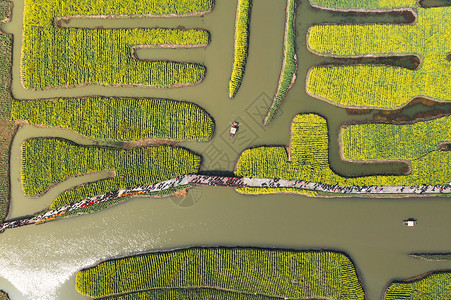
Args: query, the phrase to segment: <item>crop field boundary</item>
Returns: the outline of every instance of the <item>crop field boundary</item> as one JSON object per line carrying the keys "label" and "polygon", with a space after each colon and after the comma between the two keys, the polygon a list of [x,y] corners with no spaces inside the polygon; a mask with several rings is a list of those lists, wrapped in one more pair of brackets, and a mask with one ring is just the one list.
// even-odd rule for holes
{"label": "crop field boundary", "polygon": [[[340,256],[350,264],[342,267],[346,268],[351,267],[361,291],[363,295],[362,299],[366,299],[364,285],[361,273],[354,261],[346,252],[340,250],[323,248],[301,249],[282,248],[272,247],[240,246],[205,245],[195,246],[180,247],[165,249],[138,251],[131,254],[114,256],[107,259],[101,259],[87,267],[84,267],[78,270],[77,277],[80,272],[87,271],[98,267],[105,263],[114,262],[119,262],[123,260],[149,255],[167,254],[176,253],[182,253],[187,251],[218,250],[228,251],[239,250],[259,251],[271,253],[286,253],[295,255],[306,254],[313,254],[336,255]],[[266,293],[257,293],[248,291],[244,291],[230,288],[204,285],[188,286],[159,287],[115,294],[109,294],[100,298],[91,296],[94,299],[109,299],[116,296],[134,294],[137,292],[154,291],[163,290],[161,291],[180,290],[212,290],[228,292],[243,295],[251,295],[265,297],[264,299],[305,299],[332,300],[333,298],[319,296],[295,298],[278,295],[270,295]],[[291,284],[298,284],[296,278],[292,278]],[[266,253],[259,253],[264,256]],[[314,269],[318,266],[314,266]]]}
{"label": "crop field boundary", "polygon": [[[420,274],[416,276],[405,279],[398,280],[396,279],[392,280],[385,286],[383,295],[383,299],[387,299],[387,294],[390,287],[395,284],[405,284],[418,282],[424,279],[426,279],[430,276],[444,274],[449,274],[451,273],[451,269],[445,269],[441,270],[435,270]],[[437,298],[429,298],[432,299],[439,299]],[[449,293],[448,296],[450,295]]]}
{"label": "crop field boundary", "polygon": [[[355,121],[347,122],[342,124],[339,129],[338,139],[339,151],[340,159],[346,162],[353,163],[359,162],[362,163],[401,163],[405,164],[409,168],[402,174],[410,174],[412,170],[412,165],[411,163],[413,159],[392,159],[370,160],[359,160],[345,158],[343,152],[343,132],[348,126],[359,125],[371,124],[392,125],[401,126],[406,125],[410,125],[415,124],[421,122],[434,120],[440,118],[447,117],[451,116],[451,114],[448,113],[443,115],[429,117],[429,116],[418,118],[412,120],[393,123],[379,122],[373,120]],[[451,141],[444,140],[438,143],[438,148],[435,150],[427,152],[425,155],[435,152],[445,151],[447,150],[440,150],[440,147],[451,145]]]}
{"label": "crop field boundary", "polygon": [[[297,10],[298,6],[296,0],[287,0],[285,29],[284,33],[283,50],[283,60],[280,75],[278,80],[277,89],[273,99],[273,101],[263,121],[263,125],[266,126],[272,121],[289,91],[294,86],[296,79],[296,75],[298,67],[298,59],[296,51],[296,24]],[[290,71],[286,64],[293,64],[294,70]],[[287,57],[289,51],[294,56],[291,58]],[[287,86],[285,82],[289,80],[289,84]],[[294,5],[293,9],[290,9],[291,5]],[[284,86],[284,80],[286,86]],[[290,77],[290,73],[292,73]]]}

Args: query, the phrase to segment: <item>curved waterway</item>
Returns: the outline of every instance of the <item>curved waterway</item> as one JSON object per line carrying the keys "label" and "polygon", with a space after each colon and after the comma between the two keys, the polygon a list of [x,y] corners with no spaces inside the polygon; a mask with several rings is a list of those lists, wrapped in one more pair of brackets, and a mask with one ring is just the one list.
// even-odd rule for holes
{"label": "curved waterway", "polygon": [[[356,264],[369,300],[381,299],[384,287],[390,280],[411,277],[431,270],[451,269],[451,262],[429,262],[407,257],[410,252],[451,252],[451,242],[448,238],[451,227],[451,201],[445,197],[390,199],[353,198],[309,198],[297,195],[243,196],[226,187],[196,187],[184,198],[136,198],[94,214],[10,230],[0,235],[0,288],[6,290],[13,300],[61,299],[65,300],[88,299],[75,291],[75,272],[105,259],[151,250],[190,246],[210,245],[268,247],[299,249],[332,249],[347,252]],[[19,76],[23,1],[15,0],[13,21],[2,28],[14,35],[13,95],[19,99],[29,99],[94,95],[138,97],[157,97],[192,101],[204,107],[215,119],[217,131],[213,140],[207,143],[183,143],[184,146],[202,154],[204,158],[203,170],[232,170],[240,152],[246,148],[260,144],[289,145],[290,122],[298,112],[317,112],[329,120],[331,145],[330,158],[333,169],[344,175],[360,175],[389,172],[396,175],[404,166],[390,164],[360,165],[340,161],[337,137],[339,126],[344,122],[372,119],[374,112],[364,115],[349,115],[347,111],[307,96],[305,92],[305,75],[311,65],[333,61],[309,54],[305,46],[305,35],[309,25],[324,22],[386,22],[390,21],[407,22],[403,16],[384,15],[368,18],[312,9],[305,0],[299,6],[297,19],[299,68],[296,82],[271,125],[264,128],[261,123],[275,91],[280,72],[286,1],[254,0],[251,24],[250,52],[243,84],[236,98],[230,101],[227,96],[227,86],[232,66],[233,43],[236,1],[217,0],[214,11],[204,17],[138,19],[102,20],[100,25],[106,27],[198,27],[208,29],[212,35],[212,43],[206,49],[193,49],[176,55],[173,49],[153,51],[149,49],[139,51],[139,58],[160,58],[166,55],[171,58],[204,63],[208,69],[206,80],[198,86],[179,89],[161,89],[89,87],[32,92],[22,89]],[[58,185],[41,198],[31,199],[24,197],[20,184],[20,145],[24,139],[41,136],[55,136],[67,138],[86,144],[97,144],[65,130],[37,128],[26,126],[19,130],[13,145],[11,161],[12,209],[9,218],[24,216],[47,208],[58,193],[81,182],[104,178],[108,174],[102,173],[83,178],[76,178]],[[229,122],[240,120],[240,130],[233,142],[228,138]],[[414,216],[419,224],[413,228],[402,226],[402,220]],[[404,111],[405,115],[412,115],[426,107],[416,106]],[[76,20],[88,27],[98,26],[97,20]]]}

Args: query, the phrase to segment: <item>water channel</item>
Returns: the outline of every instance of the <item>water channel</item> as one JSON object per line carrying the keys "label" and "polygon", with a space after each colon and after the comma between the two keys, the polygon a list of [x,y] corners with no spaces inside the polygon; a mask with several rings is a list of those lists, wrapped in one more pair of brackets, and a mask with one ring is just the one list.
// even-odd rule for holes
{"label": "water channel", "polygon": [[[0,289],[6,290],[13,299],[57,299],[66,300],[87,299],[75,291],[75,273],[80,269],[110,257],[123,256],[150,250],[199,245],[254,246],[301,249],[333,249],[347,252],[356,264],[369,300],[380,299],[389,280],[407,278],[436,269],[451,269],[451,262],[427,262],[407,257],[410,252],[450,252],[451,241],[446,238],[450,234],[451,222],[448,213],[451,209],[451,201],[444,197],[389,199],[352,198],[311,198],[295,195],[242,196],[230,188],[214,187],[196,187],[184,198],[137,198],[95,214],[11,230],[0,235]],[[206,80],[198,86],[179,89],[113,88],[95,86],[37,92],[23,89],[19,77],[23,8],[23,0],[15,0],[12,22],[3,26],[3,30],[14,35],[13,95],[19,99],[30,99],[95,95],[137,97],[156,97],[192,101],[206,109],[216,121],[215,139],[207,143],[182,143],[186,147],[204,155],[203,170],[232,171],[240,151],[255,145],[289,145],[290,122],[298,112],[317,112],[329,120],[331,146],[330,157],[332,168],[342,175],[361,175],[381,173],[399,173],[403,166],[390,164],[364,165],[347,163],[340,160],[337,136],[340,125],[346,122],[372,119],[374,114],[350,115],[347,111],[310,97],[305,92],[305,74],[312,65],[334,61],[309,54],[305,45],[305,36],[309,25],[325,22],[409,22],[408,16],[384,14],[365,17],[312,9],[306,0],[300,3],[297,18],[299,67],[296,84],[289,93],[275,120],[266,128],[261,123],[275,91],[280,72],[286,1],[254,0],[251,24],[250,52],[244,81],[236,98],[230,101],[227,96],[227,84],[231,72],[236,1],[217,0],[214,11],[204,17],[101,20],[73,20],[68,26],[141,27],[170,27],[205,28],[211,32],[212,42],[207,48],[184,50],[139,50],[139,58],[169,58],[204,63],[208,69]],[[104,173],[74,179],[58,185],[41,198],[30,199],[23,196],[20,183],[20,144],[27,138],[42,136],[65,137],[84,144],[107,144],[88,140],[66,130],[37,128],[26,126],[20,129],[13,144],[11,161],[12,199],[10,218],[31,214],[48,207],[57,194],[74,185],[106,177]],[[241,124],[239,135],[232,143],[228,138],[229,122],[239,120]],[[413,216],[420,222],[416,228],[403,227],[401,220]],[[407,109],[402,113],[410,116],[429,108],[419,105]]]}

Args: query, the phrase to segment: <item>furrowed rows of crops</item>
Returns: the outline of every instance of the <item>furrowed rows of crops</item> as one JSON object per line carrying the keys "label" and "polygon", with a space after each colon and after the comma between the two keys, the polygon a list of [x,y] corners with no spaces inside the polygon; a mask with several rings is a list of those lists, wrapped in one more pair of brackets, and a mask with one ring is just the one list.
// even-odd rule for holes
{"label": "furrowed rows of crops", "polygon": [[211,10],[213,5],[212,1],[166,1],[153,0],[139,1],[101,1],[87,0],[83,1],[31,0],[25,0],[24,37],[22,50],[21,77],[25,87],[33,89],[74,86],[88,84],[97,84],[117,86],[154,86],[159,87],[182,86],[200,83],[205,76],[206,68],[200,64],[163,61],[140,61],[134,57],[134,46],[146,45],[157,47],[170,45],[174,47],[201,47],[209,44],[210,36],[207,31],[198,29],[189,30],[156,28],[152,29],[141,28],[129,29],[97,29],[75,28],[66,29],[55,26],[54,18],[61,17],[97,15],[140,15],[145,14],[168,15],[199,14]]}
{"label": "furrowed rows of crops", "polygon": [[354,3],[356,8],[367,9],[385,8],[397,9],[403,7],[410,7],[417,10],[417,21],[412,25],[408,24],[324,25],[313,26],[309,29],[308,40],[308,46],[310,51],[318,55],[340,57],[385,56],[415,55],[421,58],[421,63],[417,69],[411,70],[403,67],[378,65],[349,65],[321,66],[310,69],[307,86],[307,92],[314,96],[340,106],[349,107],[393,109],[405,105],[412,99],[420,95],[440,101],[451,101],[451,70],[446,56],[451,39],[451,23],[442,21],[451,18],[451,7],[427,8],[419,7],[416,1],[328,1],[315,1],[316,4],[334,8],[351,8]]}
{"label": "furrowed rows of crops", "polygon": [[280,298],[271,297],[259,295],[252,295],[212,289],[198,288],[194,289],[175,289],[153,290],[149,290],[149,291],[132,293],[119,296],[115,296],[100,298],[103,300],[145,300],[149,299],[168,300],[196,300],[200,299],[219,300],[279,300]]}
{"label": "furrowed rows of crops", "polygon": [[287,0],[285,33],[284,38],[283,53],[284,53],[281,73],[278,84],[277,90],[270,108],[264,121],[265,125],[269,124],[274,117],[278,109],[282,103],[288,91],[294,83],[296,78],[297,63],[296,44],[296,0]]}
{"label": "furrowed rows of crops", "polygon": [[251,11],[252,9],[252,0],[238,0],[235,29],[235,41],[234,52],[233,67],[230,81],[229,82],[229,97],[234,98],[238,91],[241,85],[245,71],[248,54],[249,42],[249,37],[250,33],[249,31]]}
{"label": "furrowed rows of crops", "polygon": [[451,299],[451,272],[444,272],[442,273],[432,273],[418,279],[415,279],[411,281],[398,282],[394,282],[386,289],[385,300],[399,300],[422,299]]}
{"label": "furrowed rows of crops", "polygon": [[73,143],[66,140],[50,139],[33,139],[25,141],[22,147],[22,165],[21,172],[24,194],[33,196],[41,194],[50,186],[71,177],[104,170],[114,170],[116,175],[114,178],[92,183],[66,192],[58,197],[52,207],[55,207],[112,191],[135,186],[149,184],[173,178],[177,176],[198,172],[200,165],[200,157],[183,148],[168,146],[156,146],[126,150],[122,149],[79,145]]}
{"label": "furrowed rows of crops", "polygon": [[178,288],[213,287],[223,290],[233,291],[239,293],[291,298],[311,298],[316,297],[336,299],[364,299],[364,293],[353,265],[349,258],[343,254],[325,251],[294,251],[235,248],[192,248],[177,251],[153,253],[104,262],[90,269],[80,271],[76,277],[76,287],[79,292],[90,297],[99,297],[145,290],[167,288]]}
{"label": "furrowed rows of crops", "polygon": [[401,7],[414,7],[418,6],[418,0],[348,0],[344,1],[334,0],[310,0],[313,6],[332,8],[339,9],[345,9],[349,10],[354,9],[387,9]]}
{"label": "furrowed rows of crops", "polygon": [[[330,167],[328,161],[328,148],[329,142],[327,122],[324,118],[314,114],[306,114],[295,117],[292,127],[291,156],[290,162],[286,148],[280,147],[261,147],[245,150],[240,157],[236,169],[236,175],[242,177],[267,178],[302,180],[317,182],[333,185],[350,186],[399,186],[406,185],[410,186],[448,184],[451,179],[451,171],[449,167],[451,160],[451,151],[438,151],[437,141],[440,140],[440,136],[436,135],[436,142],[431,141],[429,147],[437,146],[436,151],[429,152],[421,149],[428,149],[428,143],[421,140],[413,145],[419,148],[418,150],[406,149],[412,146],[412,139],[408,145],[408,140],[414,136],[404,136],[405,146],[400,145],[388,150],[390,144],[389,140],[393,140],[393,146],[396,140],[402,140],[403,138],[394,139],[386,133],[385,149],[383,144],[377,148],[369,146],[367,151],[362,150],[363,155],[373,151],[382,151],[381,158],[390,160],[402,158],[411,159],[412,172],[408,175],[392,176],[371,176],[347,178],[336,174]],[[365,149],[367,140],[379,132],[391,132],[388,130],[384,130],[384,126],[395,126],[382,124],[363,124],[352,127],[354,132],[344,134],[342,143],[345,148]],[[422,124],[407,128],[405,132],[415,132],[415,126],[420,126],[433,128],[437,126],[436,132],[441,130],[446,133],[449,127],[445,121],[433,121],[429,124]],[[367,125],[374,130],[369,134],[366,130],[363,135],[357,128],[365,129]],[[260,194],[282,191],[260,188]],[[406,158],[409,151],[416,154]],[[345,157],[353,160],[352,153]],[[258,193],[258,189],[253,189],[252,193]],[[420,157],[416,155],[420,153],[425,153]],[[362,143],[355,143],[357,138]],[[377,145],[376,140],[373,144],[367,145]],[[240,192],[247,192],[243,188]],[[412,125],[398,125],[402,126],[412,126]],[[346,150],[348,154],[352,150]]]}
{"label": "furrowed rows of crops", "polygon": [[137,98],[89,97],[91,98],[71,98],[34,101],[14,101],[12,111],[12,118],[16,120],[22,120],[34,125],[56,126],[66,128],[93,139],[103,139],[117,141],[134,141],[150,139],[167,139],[180,141],[185,140],[205,141],[210,139],[214,131],[214,122],[207,112],[195,104],[163,99]]}

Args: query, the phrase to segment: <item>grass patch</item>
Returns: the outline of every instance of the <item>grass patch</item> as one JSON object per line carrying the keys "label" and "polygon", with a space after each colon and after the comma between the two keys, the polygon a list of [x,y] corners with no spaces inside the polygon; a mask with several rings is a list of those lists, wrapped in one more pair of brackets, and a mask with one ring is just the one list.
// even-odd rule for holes
{"label": "grass patch", "polygon": [[105,170],[115,170],[116,177],[84,185],[67,191],[57,197],[50,208],[54,208],[91,197],[104,194],[108,192],[135,186],[155,183],[186,174],[195,173],[199,170],[201,161],[200,157],[183,148],[168,146],[156,146],[126,150],[122,149],[79,145],[66,140],[54,139],[32,139],[24,142],[22,146],[22,167],[21,172],[23,188],[26,195],[32,196],[41,194],[51,186],[68,178]]}
{"label": "grass patch", "polygon": [[234,52],[233,67],[230,81],[229,82],[229,97],[234,98],[238,91],[241,85],[245,71],[248,54],[250,29],[249,31],[250,23],[250,19],[252,7],[252,0],[238,0],[238,4],[236,17],[235,32],[235,41]]}
{"label": "grass patch", "polygon": [[364,299],[364,293],[353,264],[348,257],[340,253],[324,251],[299,251],[234,248],[191,248],[176,251],[152,253],[104,262],[92,268],[80,271],[76,277],[76,287],[79,292],[90,297],[100,297],[145,290],[168,288],[197,288],[214,287],[218,289],[239,293],[284,298],[318,298],[345,299]]}
{"label": "grass patch", "polygon": [[[373,157],[366,153],[373,153],[373,155],[383,155],[383,160],[408,159],[412,166],[412,174],[395,176],[382,176],[344,177],[337,174],[330,168],[328,150],[329,142],[327,122],[323,117],[313,114],[303,114],[295,117],[292,126],[292,136],[290,148],[264,146],[246,150],[242,154],[237,164],[235,176],[244,177],[303,180],[331,185],[350,186],[397,186],[446,185],[450,182],[451,171],[448,167],[451,159],[451,151],[438,151],[428,152],[427,147],[434,144],[434,140],[420,140],[412,146],[412,135],[408,135],[409,131],[424,134],[418,127],[425,126],[436,127],[446,133],[449,127],[443,120],[436,120],[420,122],[413,125],[395,125],[400,127],[404,126],[405,133],[399,134],[392,133],[384,126],[396,126],[381,124],[363,124],[346,127],[344,131],[342,144],[344,149],[351,149],[360,153],[358,149],[363,148],[369,150],[360,154],[368,160]],[[375,146],[371,148],[372,143],[367,141],[379,135],[387,140],[384,145]],[[282,191],[261,188],[250,190],[255,194],[260,190],[261,194]],[[388,149],[404,136],[405,144]],[[425,153],[420,158],[410,153]],[[346,154],[345,158],[351,159],[355,156]],[[371,125],[372,130],[361,133]],[[348,154],[352,150],[344,150]],[[407,148],[420,148],[416,150]],[[436,140],[440,140],[439,135]]]}
{"label": "grass patch", "polygon": [[276,93],[274,97],[273,102],[264,120],[264,125],[268,125],[274,117],[278,109],[282,103],[288,91],[295,83],[297,66],[296,41],[296,0],[287,0],[286,17],[286,21],[284,37],[282,68]]}
{"label": "grass patch", "polygon": [[203,80],[207,69],[200,64],[165,61],[146,61],[135,59],[134,52],[135,47],[204,47],[210,42],[210,36],[207,31],[198,29],[191,30],[154,28],[112,29],[60,28],[56,18],[84,17],[129,15],[136,16],[148,15],[163,16],[199,15],[213,9],[213,0],[148,0],[142,1],[126,0],[98,1],[92,0],[64,1],[54,0],[26,0],[25,5],[21,73],[22,82],[26,88],[39,89],[58,87],[67,87],[94,84],[113,86],[133,86],[176,87],[196,84]]}
{"label": "grass patch", "polygon": [[451,72],[447,55],[449,51],[448,46],[451,42],[450,34],[451,24],[441,21],[451,18],[451,7],[429,8],[419,7],[416,1],[347,1],[315,0],[316,4],[332,8],[348,9],[352,8],[365,9],[398,9],[408,7],[417,10],[416,16],[418,20],[413,24],[386,24],[320,25],[311,27],[308,36],[308,46],[310,51],[318,55],[340,57],[360,57],[373,56],[377,57],[414,55],[422,59],[418,69],[412,70],[402,67],[378,65],[347,65],[321,66],[310,69],[307,86],[308,93],[316,97],[344,107],[394,109],[404,106],[414,98],[421,96],[440,101],[449,101],[451,97]]}
{"label": "grass patch", "polygon": [[430,273],[405,281],[396,281],[391,283],[387,289],[385,295],[385,300],[424,299],[451,299],[451,293],[450,287],[451,283],[451,272],[441,272],[439,273]]}
{"label": "grass patch", "polygon": [[25,121],[33,125],[56,126],[71,130],[93,139],[103,139],[115,141],[136,141],[150,139],[166,139],[178,141],[207,141],[212,137],[214,130],[214,122],[207,112],[195,104],[164,99],[134,98],[92,97],[88,98],[71,98],[34,101],[13,101],[12,118]]}

